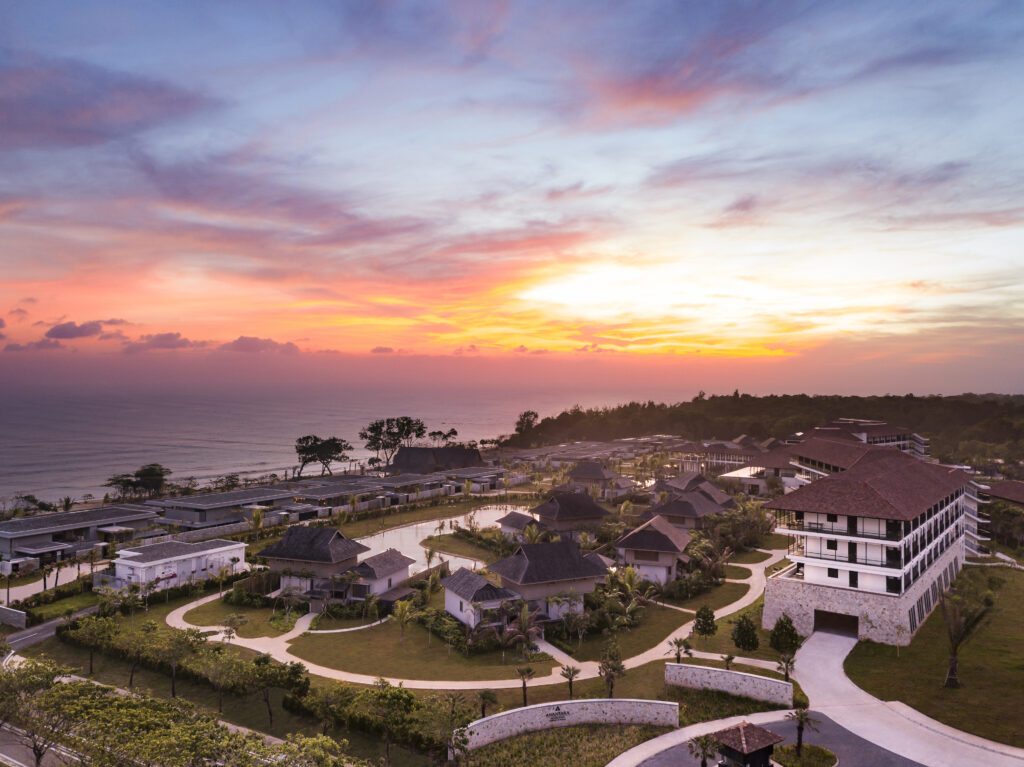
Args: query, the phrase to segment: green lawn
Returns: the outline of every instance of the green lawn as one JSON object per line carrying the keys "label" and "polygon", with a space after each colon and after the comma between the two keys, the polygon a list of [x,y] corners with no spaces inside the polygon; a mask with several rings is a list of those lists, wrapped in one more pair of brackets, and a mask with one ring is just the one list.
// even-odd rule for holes
{"label": "green lawn", "polygon": [[725,582],[700,595],[688,600],[676,600],[664,599],[664,601],[694,612],[702,606],[706,604],[714,610],[720,609],[743,597],[750,588],[747,584]]}
{"label": "green lawn", "polygon": [[368,619],[360,617],[346,618],[333,618],[325,615],[321,615],[314,619],[311,630],[333,630],[354,628],[374,622]]}
{"label": "green lawn", "polygon": [[[400,627],[393,620],[361,631],[340,634],[324,634],[300,636],[290,644],[291,654],[316,664],[362,674],[387,676],[392,678],[474,680],[497,678],[516,678],[515,666],[522,664],[511,650],[507,652],[506,664],[502,665],[500,651],[475,654],[467,658],[454,649],[450,651],[444,642],[435,636],[428,639],[428,632],[420,625],[408,624],[402,641]],[[529,662],[539,676],[548,673],[554,664],[552,660]]]}
{"label": "green lawn", "polygon": [[746,552],[736,553],[730,558],[730,562],[737,564],[754,564],[762,562],[770,558],[772,554],[756,550],[751,550]]}
{"label": "green lawn", "polygon": [[759,548],[764,549],[776,550],[781,549],[787,549],[792,540],[790,536],[778,533],[773,533],[764,537]]}
{"label": "green lawn", "polygon": [[[761,622],[763,607],[763,594],[757,601],[740,611],[729,615],[717,621],[718,629],[715,635],[707,639],[691,637],[690,641],[694,649],[706,652],[758,658],[768,660],[776,660],[778,655],[769,645],[770,632],[761,628]],[[756,651],[748,652],[741,651],[736,648],[731,638],[732,629],[739,616],[744,614],[748,615],[758,628],[758,633],[760,644]]]}
{"label": "green lawn", "polygon": [[[8,580],[7,576],[0,577],[0,593],[4,593],[8,587],[13,588],[30,584],[42,579],[42,569],[37,569],[23,575],[14,575]],[[49,583],[51,579],[47,579]]]}
{"label": "green lawn", "polygon": [[786,745],[776,747],[773,754],[773,759],[784,767],[833,767],[838,761],[837,756],[832,752],[824,748],[809,744],[805,742],[800,757],[796,756],[795,745]]}
{"label": "green lawn", "polygon": [[[657,605],[648,605],[644,610],[641,624],[634,628],[617,632],[622,659],[632,657],[660,644],[675,630],[693,619],[693,613],[680,611]],[[593,633],[584,640],[580,649],[573,652],[573,657],[581,661],[599,661],[607,637],[599,633]],[[575,648],[577,643],[569,641],[570,645]]]}
{"label": "green lawn", "polygon": [[739,580],[743,580],[751,577],[752,571],[748,568],[732,564],[726,564],[724,567],[724,577],[728,579]]}
{"label": "green lawn", "polygon": [[[258,696],[236,696],[225,694],[222,718],[227,721],[282,738],[292,731],[312,735],[319,731],[317,724],[309,719],[284,711],[281,706],[281,690],[275,690],[271,692],[275,724],[269,725],[265,705]],[[35,658],[43,655],[82,674],[88,667],[88,651],[51,638],[37,645],[25,649],[21,653]],[[375,761],[383,756],[383,744],[378,736],[355,730],[338,730],[333,735],[349,740],[348,752],[357,757]],[[127,685],[129,673],[129,663],[97,653],[94,659],[94,679],[103,683],[123,687]],[[179,678],[176,685],[179,696],[211,712],[217,712],[217,693],[206,685]],[[170,677],[141,667],[136,672],[136,688],[164,698],[170,697]],[[426,767],[433,762],[425,756],[405,748],[392,747],[393,767]],[[245,649],[231,646],[229,650],[252,657],[253,653]]]}
{"label": "green lawn", "polygon": [[41,617],[43,621],[63,616],[69,610],[77,611],[98,604],[99,596],[95,592],[87,591],[51,603],[32,608],[33,612]]}
{"label": "green lawn", "polygon": [[573,767],[602,767],[618,755],[641,743],[668,732],[668,728],[640,725],[583,725],[528,733],[491,744],[473,752],[472,761],[476,767],[508,767],[512,765],[551,765],[564,764],[566,755],[571,754]]}
{"label": "green lawn", "polygon": [[959,670],[962,687],[958,689],[943,688],[948,659],[948,645],[941,610],[935,609],[907,647],[901,648],[898,658],[895,647],[868,642],[860,642],[846,660],[845,670],[854,683],[883,700],[898,700],[948,725],[988,738],[1024,748],[1024,647],[1024,572],[1003,568],[984,568],[1005,580],[1005,585],[997,592],[995,609],[991,617],[960,650]]}
{"label": "green lawn", "polygon": [[[229,615],[238,614],[246,617],[248,621],[237,630],[238,636],[245,638],[268,637],[278,636],[286,632],[270,624],[270,619],[273,614],[273,608],[243,607],[227,604],[218,599],[192,609],[185,613],[184,619],[194,625],[204,627],[222,626]],[[279,609],[278,614],[283,616],[283,609]]]}
{"label": "green lawn", "polygon": [[479,560],[487,564],[496,561],[499,557],[493,552],[471,541],[464,540],[451,533],[439,535],[431,535],[421,541],[421,545],[425,548],[432,548],[437,551],[447,554]]}

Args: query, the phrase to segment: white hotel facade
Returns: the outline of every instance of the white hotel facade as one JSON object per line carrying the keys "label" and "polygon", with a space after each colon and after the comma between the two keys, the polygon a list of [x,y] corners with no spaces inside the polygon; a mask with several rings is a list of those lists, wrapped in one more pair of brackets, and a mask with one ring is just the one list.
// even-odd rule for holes
{"label": "white hotel facade", "polygon": [[776,531],[791,536],[790,566],[767,579],[762,625],[769,629],[784,612],[791,617],[798,632],[806,636],[819,629],[837,630],[882,643],[907,645],[964,564],[969,526],[977,534],[977,494],[969,476],[957,469],[926,462],[890,448],[863,448],[848,467],[830,467],[834,471],[766,505],[776,513]]}

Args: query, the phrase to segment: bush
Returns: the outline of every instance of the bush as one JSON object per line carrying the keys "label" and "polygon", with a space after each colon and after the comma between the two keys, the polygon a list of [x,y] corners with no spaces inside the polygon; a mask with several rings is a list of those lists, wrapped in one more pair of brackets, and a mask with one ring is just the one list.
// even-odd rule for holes
{"label": "bush", "polygon": [[716,584],[715,580],[703,573],[695,573],[670,582],[662,588],[662,592],[666,598],[679,601],[685,601],[696,597],[711,590]]}

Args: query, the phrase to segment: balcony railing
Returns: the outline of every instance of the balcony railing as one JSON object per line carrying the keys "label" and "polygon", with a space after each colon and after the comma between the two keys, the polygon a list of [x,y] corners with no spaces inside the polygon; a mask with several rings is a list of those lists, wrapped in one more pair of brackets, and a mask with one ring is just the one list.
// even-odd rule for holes
{"label": "balcony railing", "polygon": [[864,530],[850,531],[846,525],[841,525],[822,523],[809,523],[792,520],[782,519],[777,522],[777,530],[782,533],[787,531],[821,533],[846,537],[868,538],[876,540],[898,541],[902,539],[901,533],[895,530],[878,533]]}
{"label": "balcony railing", "polygon": [[828,552],[808,553],[802,548],[791,548],[788,553],[792,556],[796,556],[825,561],[844,562],[850,564],[866,565],[900,570],[904,566],[899,562],[893,562],[885,558],[875,557],[861,557],[851,558],[847,555],[842,555],[838,552]]}

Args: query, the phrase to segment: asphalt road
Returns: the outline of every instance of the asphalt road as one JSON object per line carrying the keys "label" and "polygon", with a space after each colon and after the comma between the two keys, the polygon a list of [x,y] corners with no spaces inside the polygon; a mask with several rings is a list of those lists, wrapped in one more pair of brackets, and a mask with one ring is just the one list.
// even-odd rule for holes
{"label": "asphalt road", "polygon": [[[825,747],[837,754],[841,767],[927,767],[883,749],[851,733],[820,713],[812,712],[813,717],[818,719],[817,732],[812,732],[805,729],[804,742]],[[680,744],[644,761],[640,767],[699,767],[699,761],[691,757],[686,744]],[[796,724],[784,719],[764,725],[768,729],[787,738],[782,745],[796,743]]]}
{"label": "asphalt road", "polygon": [[[19,650],[32,645],[37,644],[55,635],[56,627],[65,619],[61,617],[46,622],[11,634],[6,638],[13,650]],[[78,617],[96,612],[99,606],[93,605],[75,613],[73,617]]]}

